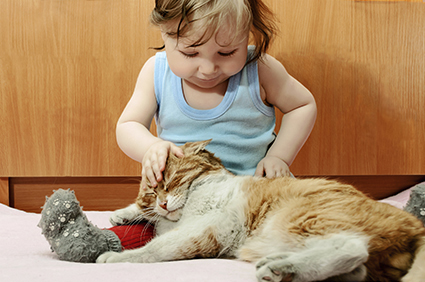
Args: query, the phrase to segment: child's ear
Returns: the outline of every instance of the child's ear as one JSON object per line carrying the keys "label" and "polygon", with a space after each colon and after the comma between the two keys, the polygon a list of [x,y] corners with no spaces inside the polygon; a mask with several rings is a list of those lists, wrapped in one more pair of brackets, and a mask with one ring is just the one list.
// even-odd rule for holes
{"label": "child's ear", "polygon": [[204,150],[207,145],[213,140],[211,139],[209,139],[209,140],[193,142],[189,142],[184,145],[182,147],[185,153],[197,154],[198,153],[202,150]]}

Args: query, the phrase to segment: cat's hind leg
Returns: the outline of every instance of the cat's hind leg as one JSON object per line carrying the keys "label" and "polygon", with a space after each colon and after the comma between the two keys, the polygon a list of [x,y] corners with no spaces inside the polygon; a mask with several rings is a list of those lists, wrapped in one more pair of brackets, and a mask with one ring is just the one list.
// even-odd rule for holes
{"label": "cat's hind leg", "polygon": [[302,250],[295,252],[286,252],[265,257],[257,263],[257,277],[258,281],[271,281],[275,282],[288,281],[298,282],[319,281],[332,277],[339,276],[338,279],[351,279],[345,281],[352,281],[352,275],[356,275],[356,281],[360,281],[364,280],[366,276],[366,272],[362,265],[368,260],[367,239],[363,236],[348,234],[335,234],[326,238],[320,237],[311,238],[306,241],[305,246]]}
{"label": "cat's hind leg", "polygon": [[336,276],[330,278],[322,281],[323,282],[345,282],[360,281],[364,281],[367,274],[367,270],[366,265],[362,264],[351,272]]}

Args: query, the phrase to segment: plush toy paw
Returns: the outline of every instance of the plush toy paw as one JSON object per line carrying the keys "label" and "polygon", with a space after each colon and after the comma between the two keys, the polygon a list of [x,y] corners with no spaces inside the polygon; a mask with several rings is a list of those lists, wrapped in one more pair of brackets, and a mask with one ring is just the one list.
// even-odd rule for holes
{"label": "plush toy paw", "polygon": [[41,219],[38,225],[42,230],[42,232],[46,237],[50,241],[54,237],[56,237],[61,228],[71,222],[75,221],[75,217],[76,218],[83,215],[81,209],[73,191],[60,189],[57,191],[55,191],[53,195],[49,198],[46,197],[46,201],[43,207],[41,214]]}
{"label": "plush toy paw", "polygon": [[41,218],[38,226],[42,229],[42,233],[48,241],[52,250],[57,253],[59,259],[76,262],[95,262],[96,258],[101,254],[108,251],[121,251],[121,244],[119,238],[112,231],[106,230],[102,230],[91,224],[85,216],[73,191],[60,189],[54,193],[51,197],[46,199],[46,202],[41,213]]}
{"label": "plush toy paw", "polygon": [[410,198],[405,207],[404,210],[409,212],[416,216],[417,217],[425,224],[425,182],[424,182],[415,186],[411,191]]}

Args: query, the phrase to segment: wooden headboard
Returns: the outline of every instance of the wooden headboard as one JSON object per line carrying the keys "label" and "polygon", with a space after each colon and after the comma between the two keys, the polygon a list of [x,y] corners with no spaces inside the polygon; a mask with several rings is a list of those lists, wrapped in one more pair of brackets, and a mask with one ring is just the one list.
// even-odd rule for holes
{"label": "wooden headboard", "polygon": [[[148,48],[162,45],[159,31],[148,25],[148,17],[155,1],[129,0],[125,1],[41,0],[26,1],[2,0],[0,4],[0,94],[0,116],[2,137],[0,141],[0,202],[28,210],[38,209],[46,194],[59,187],[72,187],[79,190],[79,198],[88,209],[112,209],[131,201],[137,192],[137,178],[141,170],[140,165],[129,159],[119,150],[115,140],[115,123],[131,95],[140,67],[155,52]],[[420,1],[264,0],[276,14],[280,31],[269,52],[286,66],[286,69],[314,94],[318,105],[318,118],[313,132],[290,169],[299,177],[312,176],[336,178],[355,184],[377,198],[393,194],[423,180],[425,173],[425,45],[425,4]]]}
{"label": "wooden headboard", "polygon": [[[33,212],[40,212],[46,196],[50,196],[53,190],[58,190],[59,188],[74,190],[78,199],[85,210],[94,210],[107,211],[114,210],[125,207],[134,202],[139,190],[140,177],[38,177],[34,178],[28,177],[20,178],[12,178],[9,184],[10,190],[10,205],[18,209]],[[381,199],[395,194],[425,180],[425,176],[421,175],[391,176],[374,175],[370,176],[326,176],[330,179],[336,179],[342,182],[353,185],[370,196],[375,199]],[[299,177],[318,177],[316,176],[296,176]]]}

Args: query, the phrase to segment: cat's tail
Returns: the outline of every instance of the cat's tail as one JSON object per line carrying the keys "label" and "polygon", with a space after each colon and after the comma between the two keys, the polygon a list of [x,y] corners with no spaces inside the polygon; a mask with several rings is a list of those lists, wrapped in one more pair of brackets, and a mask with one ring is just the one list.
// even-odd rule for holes
{"label": "cat's tail", "polygon": [[425,279],[425,236],[423,236],[417,241],[416,246],[417,246],[413,263],[407,274],[400,280],[403,282],[415,282],[424,281]]}

